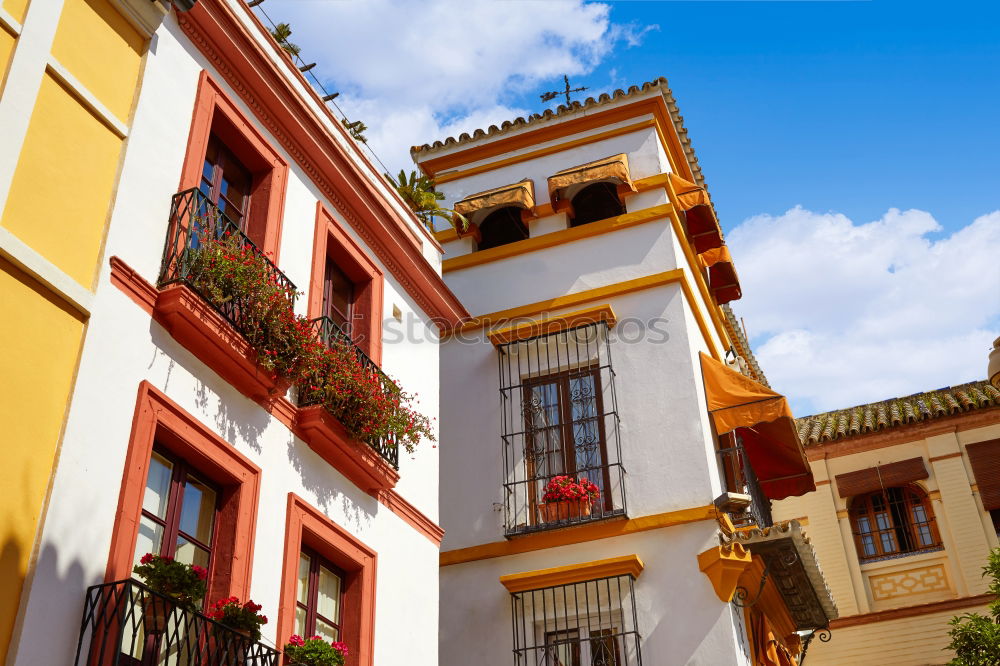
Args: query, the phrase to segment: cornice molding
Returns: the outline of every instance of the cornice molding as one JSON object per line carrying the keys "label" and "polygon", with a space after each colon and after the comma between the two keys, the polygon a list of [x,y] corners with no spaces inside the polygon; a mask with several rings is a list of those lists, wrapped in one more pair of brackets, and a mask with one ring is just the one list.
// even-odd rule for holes
{"label": "cornice molding", "polygon": [[222,0],[202,0],[190,11],[178,14],[178,22],[183,31],[264,126],[371,249],[404,289],[439,326],[452,327],[469,314],[425,259],[400,214],[355,166],[352,159],[336,141],[278,68],[262,51],[259,44]]}

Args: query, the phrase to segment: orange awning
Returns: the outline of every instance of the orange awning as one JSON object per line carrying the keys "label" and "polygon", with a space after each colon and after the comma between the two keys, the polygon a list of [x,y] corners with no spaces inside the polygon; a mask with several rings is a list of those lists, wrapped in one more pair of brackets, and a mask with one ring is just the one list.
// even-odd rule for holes
{"label": "orange awning", "polygon": [[519,182],[470,195],[455,203],[453,210],[467,217],[479,211],[489,210],[506,206],[514,206],[530,210],[535,205],[533,183],[529,178]]}
{"label": "orange awning", "polygon": [[610,182],[627,185],[630,189],[634,189],[630,176],[627,155],[623,153],[560,171],[548,178],[548,188],[550,199],[553,205],[558,200],[564,198],[565,191],[574,185],[601,182]]}
{"label": "orange awning", "polygon": [[722,246],[708,250],[697,255],[699,262],[703,268],[707,268],[709,273],[709,284],[719,304],[724,304],[741,298],[741,288],[732,258],[726,246]]}
{"label": "orange awning", "polygon": [[689,239],[695,249],[695,253],[701,253],[711,249],[720,247],[723,243],[722,232],[711,205],[707,191],[703,188],[670,172],[668,176],[671,189],[674,195],[674,203],[684,214]]}
{"label": "orange awning", "polygon": [[775,501],[815,490],[813,476],[795,427],[791,410],[785,397],[700,352],[702,372],[709,412],[719,435],[734,431],[741,437],[745,451],[767,497]]}

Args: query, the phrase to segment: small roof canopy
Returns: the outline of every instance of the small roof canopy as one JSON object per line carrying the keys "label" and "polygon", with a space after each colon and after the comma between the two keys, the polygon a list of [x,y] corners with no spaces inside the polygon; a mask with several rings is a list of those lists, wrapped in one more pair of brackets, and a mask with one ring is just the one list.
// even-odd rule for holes
{"label": "small roof canopy", "polygon": [[634,190],[630,175],[627,155],[623,153],[559,171],[548,179],[548,188],[550,200],[553,205],[560,199],[565,199],[569,189],[576,185],[585,185],[598,182],[611,182],[625,185],[630,189]]}
{"label": "small roof canopy", "polygon": [[710,287],[714,294],[717,301],[720,305],[741,298],[741,289],[732,257],[725,244],[698,254],[698,259],[702,266],[708,269]]}
{"label": "small roof canopy", "polygon": [[795,427],[792,412],[784,396],[745,376],[701,352],[701,366],[709,412],[719,435],[738,430],[748,458],[766,496],[774,501],[815,491],[813,476]]}
{"label": "small roof canopy", "polygon": [[707,190],[672,173],[667,175],[674,197],[674,202],[680,210],[684,210],[688,236],[697,253],[722,246],[723,242],[722,232],[711,205]]}
{"label": "small roof canopy", "polygon": [[453,207],[455,211],[467,217],[481,211],[490,211],[499,207],[513,206],[529,210],[535,206],[533,181],[526,179],[516,183],[496,188],[468,196],[457,202]]}

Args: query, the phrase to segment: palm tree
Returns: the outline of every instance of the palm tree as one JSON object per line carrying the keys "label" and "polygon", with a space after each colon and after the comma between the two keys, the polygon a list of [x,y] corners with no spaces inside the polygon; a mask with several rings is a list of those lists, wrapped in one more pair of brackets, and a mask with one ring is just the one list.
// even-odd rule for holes
{"label": "palm tree", "polygon": [[270,31],[271,34],[281,47],[283,49],[292,56],[298,56],[300,52],[300,47],[288,41],[292,33],[289,23],[279,23]]}
{"label": "palm tree", "polygon": [[447,221],[457,229],[464,231],[468,226],[467,218],[454,210],[440,206],[437,202],[444,199],[444,194],[435,190],[433,180],[423,175],[418,175],[414,169],[408,176],[402,169],[397,180],[387,173],[386,177],[409,207],[422,222],[433,232],[434,228],[433,219],[439,217]]}
{"label": "palm tree", "polygon": [[349,122],[345,117],[342,121],[344,126],[355,140],[363,143],[367,143],[367,139],[363,134],[368,128],[362,121],[358,120],[359,121]]}

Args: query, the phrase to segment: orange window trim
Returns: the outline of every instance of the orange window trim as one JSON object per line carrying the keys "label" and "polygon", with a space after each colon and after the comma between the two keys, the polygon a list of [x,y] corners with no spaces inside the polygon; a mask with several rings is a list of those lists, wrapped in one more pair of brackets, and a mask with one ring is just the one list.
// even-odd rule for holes
{"label": "orange window trim", "polygon": [[[321,117],[294,86],[289,74],[296,71],[292,63],[276,64],[258,42],[267,33],[254,14],[242,6],[237,7],[217,2],[198,3],[192,10],[178,14],[178,23],[195,47],[215,66],[218,73],[252,110],[260,122],[301,168],[306,177],[342,214],[354,230],[434,323],[441,328],[452,327],[469,314],[423,255],[421,248],[412,243],[412,233],[402,230],[413,217],[391,203],[380,187],[359,168],[358,158],[336,140]],[[249,19],[254,25],[246,26],[243,19]],[[324,114],[334,124],[340,122]]]}
{"label": "orange window trim", "polygon": [[356,336],[359,347],[375,362],[381,364],[382,346],[382,321],[384,284],[383,273],[360,245],[356,243],[322,202],[317,202],[312,265],[307,310],[309,318],[320,317],[322,310],[323,286],[326,258],[330,256],[355,284],[354,324],[361,334]]}
{"label": "orange window trim", "polygon": [[294,493],[289,493],[288,497],[284,551],[277,630],[277,645],[283,646],[294,630],[297,574],[300,552],[305,545],[345,573],[344,606],[341,613],[344,618],[341,639],[349,646],[351,663],[360,666],[373,665],[377,553]]}
{"label": "orange window trim", "polygon": [[253,554],[253,536],[256,522],[261,470],[230,445],[145,380],[140,385],[124,470],[109,558],[105,576],[107,582],[130,578],[148,469],[154,442],[164,446],[174,454],[192,463],[202,475],[223,487],[220,524],[208,595],[212,599],[233,595],[245,599],[249,593]]}
{"label": "orange window trim", "polygon": [[181,191],[199,186],[202,169],[210,137],[215,133],[253,174],[248,223],[264,230],[263,251],[269,253],[274,263],[278,261],[285,194],[288,177],[288,165],[271,144],[251,123],[208,72],[203,70],[200,75],[192,121],[179,187]]}

